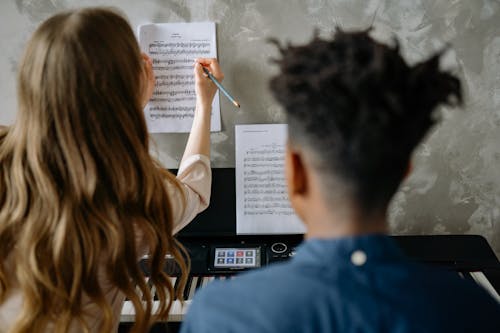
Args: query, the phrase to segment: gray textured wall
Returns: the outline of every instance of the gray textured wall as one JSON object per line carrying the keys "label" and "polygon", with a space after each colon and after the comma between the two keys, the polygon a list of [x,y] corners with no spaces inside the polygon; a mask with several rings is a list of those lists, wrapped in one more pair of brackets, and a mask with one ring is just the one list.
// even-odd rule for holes
{"label": "gray textured wall", "polygon": [[[498,255],[500,251],[500,1],[488,0],[329,0],[290,0],[286,1],[258,0],[185,0],[115,1],[37,0],[1,0],[0,5],[0,73],[0,124],[11,124],[15,117],[15,70],[25,42],[38,23],[59,10],[76,6],[109,5],[121,8],[128,16],[133,26],[148,22],[214,21],[218,23],[217,30],[219,60],[226,75],[225,84],[240,101],[242,108],[237,113],[225,98],[221,97],[222,132],[213,134],[213,166],[218,167],[234,166],[234,124],[283,122],[283,115],[267,90],[267,80],[274,70],[268,60],[276,51],[264,42],[269,35],[299,43],[310,38],[314,27],[319,27],[322,34],[327,34],[336,24],[346,29],[375,26],[374,34],[385,41],[394,35],[398,36],[407,59],[413,62],[422,59],[448,42],[454,46],[444,60],[445,65],[455,70],[463,80],[467,101],[465,109],[458,112],[444,110],[445,122],[433,131],[415,154],[413,172],[396,196],[391,209],[391,226],[394,233],[402,234],[455,233],[476,233],[486,236]],[[154,136],[160,158],[168,167],[176,167],[186,139],[186,134],[160,134]]]}

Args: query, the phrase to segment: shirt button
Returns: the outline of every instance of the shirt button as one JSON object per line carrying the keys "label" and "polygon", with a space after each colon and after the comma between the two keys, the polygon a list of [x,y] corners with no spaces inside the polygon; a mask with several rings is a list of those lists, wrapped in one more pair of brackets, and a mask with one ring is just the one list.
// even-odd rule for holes
{"label": "shirt button", "polygon": [[351,255],[351,261],[354,265],[359,266],[360,266],[364,265],[367,259],[366,253],[365,252],[360,250],[355,250]]}

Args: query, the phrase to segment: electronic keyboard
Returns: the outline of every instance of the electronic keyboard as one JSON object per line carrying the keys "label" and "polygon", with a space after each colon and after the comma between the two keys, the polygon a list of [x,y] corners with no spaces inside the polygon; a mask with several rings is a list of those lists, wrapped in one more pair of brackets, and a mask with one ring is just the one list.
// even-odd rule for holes
{"label": "electronic keyboard", "polygon": [[[176,331],[197,291],[217,279],[232,279],[240,272],[265,266],[288,259],[294,256],[296,248],[302,240],[302,235],[244,235],[240,236],[214,237],[203,238],[199,237],[183,237],[179,239],[188,251],[191,261],[191,269],[188,281],[183,291],[184,301],[174,300],[168,319],[169,332]],[[474,235],[428,235],[424,236],[390,236],[395,240],[406,255],[416,261],[439,266],[456,272],[461,278],[470,279],[484,288],[495,298],[500,302],[500,263],[493,251],[483,237]],[[134,309],[130,301],[125,301],[121,314],[120,332],[126,332],[126,328],[134,321]],[[168,259],[164,269],[171,277],[174,287],[178,288],[179,269],[172,259]],[[144,257],[140,262],[147,280],[148,272],[145,264],[148,259]]]}

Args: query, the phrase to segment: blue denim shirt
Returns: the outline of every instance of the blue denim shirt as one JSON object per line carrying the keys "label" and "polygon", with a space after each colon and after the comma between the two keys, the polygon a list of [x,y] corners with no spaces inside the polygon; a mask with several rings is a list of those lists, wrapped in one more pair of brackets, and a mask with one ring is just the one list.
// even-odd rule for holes
{"label": "blue denim shirt", "polygon": [[469,281],[463,280],[455,273],[420,265],[409,261],[389,237],[381,234],[335,239],[314,239],[306,241],[298,248],[296,256],[290,261],[243,274],[230,281],[214,281],[195,296],[181,329],[182,333],[225,332],[285,332],[289,333],[352,332],[500,332],[500,305],[480,287]]}

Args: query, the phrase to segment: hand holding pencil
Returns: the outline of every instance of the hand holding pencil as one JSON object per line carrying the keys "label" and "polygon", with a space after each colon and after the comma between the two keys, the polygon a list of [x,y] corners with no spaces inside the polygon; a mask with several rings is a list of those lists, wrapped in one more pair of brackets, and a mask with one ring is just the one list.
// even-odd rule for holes
{"label": "hand holding pencil", "polygon": [[[236,101],[222,85],[221,82],[224,76],[221,71],[218,64],[217,60],[212,58],[197,58],[196,61],[195,68],[196,76],[200,75],[200,69],[205,77],[211,80],[216,87],[237,107],[239,108],[240,104]],[[202,80],[197,80],[197,88],[198,88],[198,83],[203,83],[198,81],[204,81]],[[213,99],[213,95],[212,97],[211,101]],[[197,93],[198,95],[198,89]]]}
{"label": "hand holding pencil", "polygon": [[224,76],[219,66],[218,61],[214,58],[199,58],[195,60],[194,70],[195,78],[196,102],[200,106],[206,108],[210,108],[215,94],[218,88],[207,78],[207,76],[203,70],[206,67],[218,80],[223,81]]}

